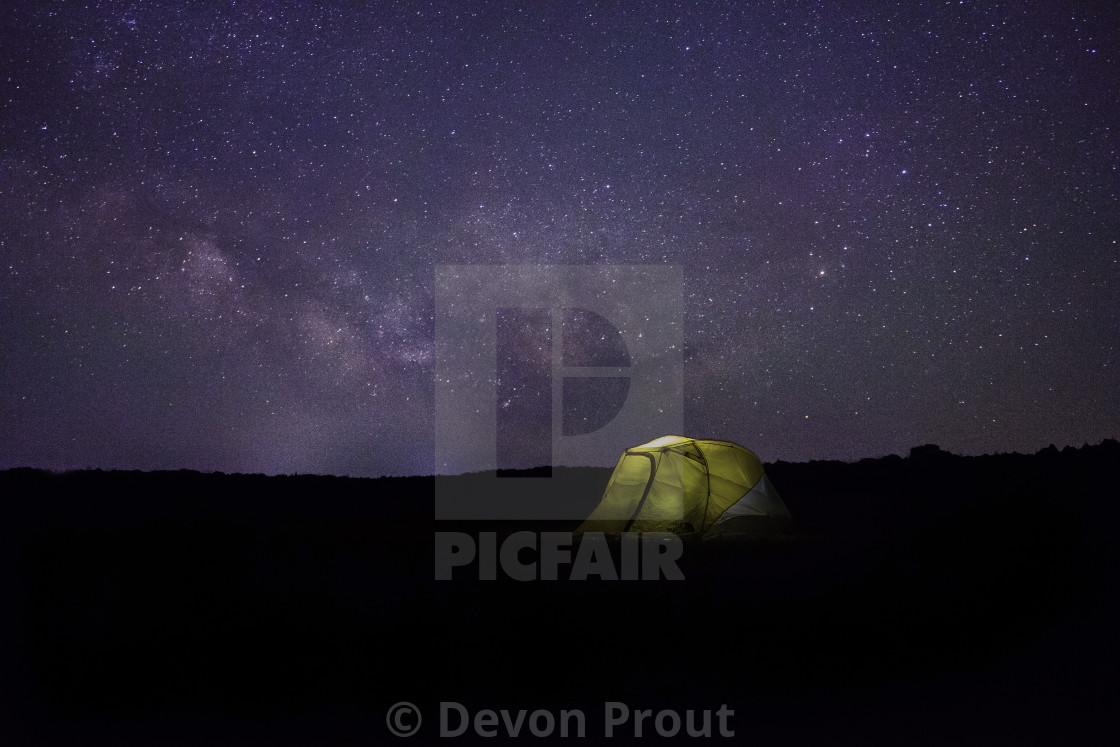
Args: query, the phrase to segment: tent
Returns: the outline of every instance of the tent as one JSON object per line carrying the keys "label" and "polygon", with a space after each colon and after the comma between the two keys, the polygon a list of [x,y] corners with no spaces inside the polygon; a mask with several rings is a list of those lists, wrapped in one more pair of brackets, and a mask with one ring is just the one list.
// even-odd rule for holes
{"label": "tent", "polygon": [[781,534],[792,527],[792,519],[785,505],[766,475],[758,456],[732,442],[666,436],[625,451],[617,463],[600,503],[575,532],[577,536],[587,532],[601,532],[614,537],[623,532],[666,532],[710,538]]}

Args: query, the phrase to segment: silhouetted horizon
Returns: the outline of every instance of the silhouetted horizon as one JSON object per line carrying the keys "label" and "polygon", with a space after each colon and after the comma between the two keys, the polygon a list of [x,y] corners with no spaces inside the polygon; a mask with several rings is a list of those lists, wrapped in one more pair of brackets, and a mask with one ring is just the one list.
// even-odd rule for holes
{"label": "silhouetted horizon", "polygon": [[[113,472],[150,474],[187,472],[208,475],[283,477],[317,477],[364,480],[448,477],[501,474],[516,475],[540,474],[548,470],[611,470],[614,464],[607,466],[581,465],[538,465],[534,467],[487,470],[477,470],[449,475],[421,474],[384,474],[375,476],[305,472],[229,472],[185,467],[152,469],[136,469],[109,467],[53,468],[22,465],[3,468],[0,472],[28,470],[56,474],[63,474],[87,472]],[[825,463],[846,464],[857,464],[874,461],[922,458],[939,455],[968,459],[1008,456],[1033,456],[1056,452],[1066,452],[1120,445],[1120,440],[1106,437],[1097,443],[1084,443],[1080,446],[1068,445],[1060,447],[1052,443],[1033,452],[1012,451],[975,454],[963,454],[943,449],[938,444],[924,444],[911,447],[907,455],[891,454],[863,457],[851,460],[829,459],[813,459],[802,461],[764,460],[764,464],[806,465]],[[934,447],[928,454],[920,451],[930,447]]]}

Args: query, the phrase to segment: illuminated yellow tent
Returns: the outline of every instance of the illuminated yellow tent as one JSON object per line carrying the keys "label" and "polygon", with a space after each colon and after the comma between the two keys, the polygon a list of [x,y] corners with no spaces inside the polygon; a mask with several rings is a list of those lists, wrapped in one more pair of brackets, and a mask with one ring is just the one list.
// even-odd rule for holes
{"label": "illuminated yellow tent", "polygon": [[625,451],[616,466],[599,505],[576,531],[577,536],[586,532],[602,532],[611,536],[626,532],[666,532],[710,538],[784,533],[793,523],[784,503],[766,476],[761,462],[753,453],[731,442],[666,436]]}

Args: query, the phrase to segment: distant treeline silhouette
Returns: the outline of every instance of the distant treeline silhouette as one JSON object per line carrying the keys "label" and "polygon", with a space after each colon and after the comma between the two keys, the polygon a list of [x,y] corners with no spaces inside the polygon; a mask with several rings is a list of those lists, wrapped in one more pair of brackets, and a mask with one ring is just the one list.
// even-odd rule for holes
{"label": "distant treeline silhouette", "polygon": [[[1053,521],[1090,508],[1096,498],[1104,496],[1114,479],[1111,472],[1120,459],[1120,443],[1108,438],[1099,445],[1060,449],[1051,446],[1029,456],[1018,453],[961,457],[929,445],[912,448],[908,459],[893,455],[850,463],[837,461],[775,462],[765,468],[802,529],[810,533],[871,533],[893,532],[958,519],[972,521],[1022,521],[1025,514],[1044,513]],[[279,521],[326,517],[379,521],[389,527],[398,522],[432,521],[433,477],[355,478],[300,474],[281,475],[205,473],[191,470],[142,472],[92,469],[64,472],[19,468],[0,472],[0,481],[15,519],[72,525],[139,521],[143,517],[185,520],[239,516],[256,521]],[[498,472],[533,491],[533,478],[553,475],[576,488],[574,499],[590,511],[597,503],[612,471],[608,468],[531,468]],[[492,477],[494,473],[474,473],[453,478],[467,482]]]}

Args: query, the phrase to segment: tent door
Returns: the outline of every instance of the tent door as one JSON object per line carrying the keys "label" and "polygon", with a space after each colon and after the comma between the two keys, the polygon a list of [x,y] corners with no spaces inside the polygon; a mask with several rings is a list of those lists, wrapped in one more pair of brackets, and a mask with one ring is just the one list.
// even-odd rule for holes
{"label": "tent door", "polygon": [[644,452],[639,455],[647,457],[650,461],[650,474],[646,486],[634,512],[624,527],[623,532],[629,532],[634,522],[641,511],[647,498],[653,483],[656,471],[657,463],[652,453]]}

